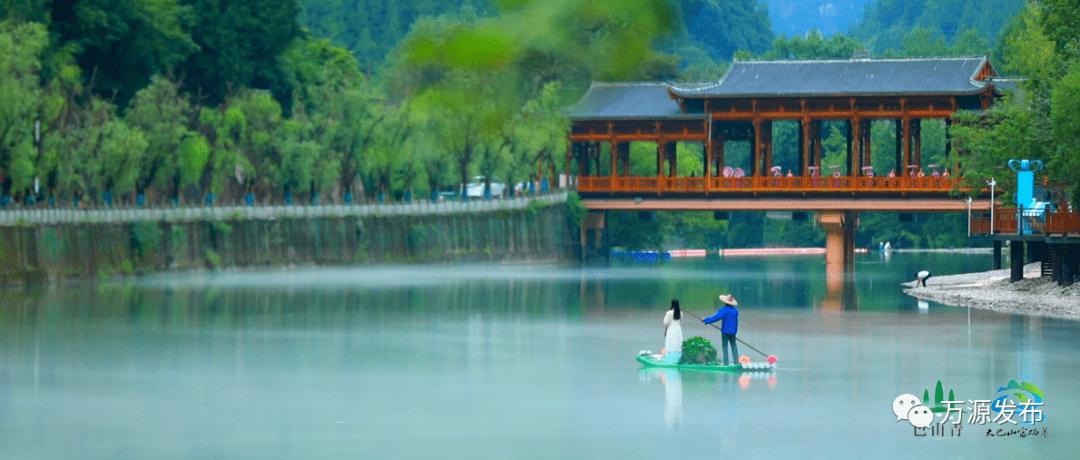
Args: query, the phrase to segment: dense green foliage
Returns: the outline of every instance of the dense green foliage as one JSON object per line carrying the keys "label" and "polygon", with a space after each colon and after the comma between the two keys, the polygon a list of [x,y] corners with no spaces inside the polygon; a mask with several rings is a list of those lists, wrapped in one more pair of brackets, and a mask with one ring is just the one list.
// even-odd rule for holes
{"label": "dense green foliage", "polygon": [[[888,50],[906,49],[914,55],[943,55],[940,51],[948,45],[954,46],[964,40],[965,35],[975,29],[984,40],[993,39],[1011,17],[1019,12],[1024,6],[1024,0],[877,0],[867,4],[862,21],[852,27],[852,35],[862,40],[873,54],[888,54]],[[905,41],[915,29],[926,29],[929,42],[939,46],[922,49],[913,48]]]}
{"label": "dense green foliage", "polygon": [[682,345],[682,354],[678,364],[713,364],[716,362],[717,350],[711,345],[710,341],[699,336],[696,336],[684,341]]}
{"label": "dense green foliage", "polygon": [[1080,21],[1080,8],[1075,0],[1047,0],[1039,3],[1031,3],[1018,15],[1012,18],[999,39],[999,54],[1003,56],[1002,66],[1010,72],[1026,76],[1018,91],[1009,101],[986,114],[959,113],[954,117],[957,122],[952,131],[955,141],[956,160],[964,162],[967,184],[976,188],[992,177],[998,182],[998,189],[1007,192],[1002,204],[1009,205],[1012,200],[1008,193],[1015,185],[1015,173],[1001,167],[1010,159],[1040,159],[1047,165],[1039,175],[1045,175],[1045,182],[1058,206],[1064,208],[1080,199],[1080,191],[1076,178],[1080,176],[1080,143],[1076,140],[1080,127],[1075,116],[1080,107],[1080,30],[1074,26]]}
{"label": "dense green foliage", "polygon": [[736,51],[746,51],[756,53],[764,52],[769,49],[773,34],[768,17],[768,12],[765,5],[755,0],[681,0],[682,23],[686,33],[687,42],[704,50],[715,61],[729,61]]}
{"label": "dense green foliage", "polygon": [[[906,56],[991,53],[1000,72],[1030,77],[1012,103],[990,114],[958,114],[951,132],[958,152],[978,154],[946,159],[943,123],[923,123],[923,165],[962,163],[973,186],[994,175],[1006,190],[1011,176],[1000,171],[1004,160],[1020,157],[1045,159],[1051,179],[1071,185],[1080,174],[1080,146],[1074,114],[1080,109],[1076,1],[1049,0],[1020,9],[1020,0],[916,2],[877,0],[851,35],[815,33],[774,36],[764,3],[756,0],[533,0],[374,2],[367,0],[56,0],[0,0],[0,99],[0,194],[25,202],[53,197],[66,201],[129,203],[144,195],[150,203],[221,201],[331,201],[459,191],[475,174],[512,184],[561,172],[569,123],[559,109],[575,101],[594,80],[715,80],[731,59],[846,58],[856,54]],[[813,221],[760,214],[662,213],[611,213],[610,243],[629,248],[821,245],[824,233]],[[963,221],[952,216],[921,215],[901,223],[894,214],[864,214],[857,241],[862,246],[889,239],[895,246],[934,247],[963,244]],[[895,126],[881,119],[871,126],[873,163],[882,173],[894,167]],[[797,170],[797,124],[776,123],[773,129],[776,165]],[[844,167],[846,126],[826,122],[823,163]],[[655,143],[635,142],[630,146],[634,175],[654,174]],[[678,144],[679,174],[703,173],[701,145]],[[736,142],[726,147],[730,164],[749,164],[749,146]]]}
{"label": "dense green foliage", "polygon": [[470,10],[476,14],[486,15],[489,2],[482,0],[431,0],[409,1],[361,0],[301,0],[302,11],[298,22],[307,27],[313,37],[327,38],[336,46],[346,49],[356,57],[361,69],[370,76],[408,33],[416,21],[422,18],[457,13]]}

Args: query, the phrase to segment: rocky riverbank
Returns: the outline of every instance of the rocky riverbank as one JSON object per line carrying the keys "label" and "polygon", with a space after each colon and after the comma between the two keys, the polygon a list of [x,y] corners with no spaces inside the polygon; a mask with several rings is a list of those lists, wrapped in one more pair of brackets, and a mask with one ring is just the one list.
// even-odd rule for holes
{"label": "rocky riverbank", "polygon": [[1010,269],[1004,269],[985,272],[931,277],[924,287],[914,287],[914,282],[904,283],[907,287],[904,292],[917,298],[955,306],[966,306],[1008,313],[1053,317],[1080,320],[1080,283],[1064,288],[1051,281],[1049,276],[1040,277],[1040,263],[1032,263],[1024,266],[1024,280],[1009,283]]}

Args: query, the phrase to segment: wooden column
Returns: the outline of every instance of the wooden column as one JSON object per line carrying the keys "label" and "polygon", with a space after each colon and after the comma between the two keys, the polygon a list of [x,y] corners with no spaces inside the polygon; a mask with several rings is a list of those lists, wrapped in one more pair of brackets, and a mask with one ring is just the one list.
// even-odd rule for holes
{"label": "wooden column", "polygon": [[[911,119],[906,106],[906,98],[900,98],[902,117],[903,145],[903,166],[902,172],[907,173],[907,166],[911,164]],[[897,169],[901,168],[899,165]]]}
{"label": "wooden column", "polygon": [[594,156],[595,170],[593,174],[595,177],[599,177],[601,172],[601,160],[602,146],[601,142],[597,141],[594,145]]}
{"label": "wooden column", "polygon": [[657,161],[656,165],[657,167],[656,178],[663,178],[663,156],[665,149],[665,143],[662,139],[657,142]]}
{"label": "wooden column", "polygon": [[617,165],[618,161],[618,142],[615,137],[612,137],[610,144],[610,158],[611,168],[609,172],[609,176],[613,178],[618,175],[618,169]]}
{"label": "wooden column", "polygon": [[619,154],[620,160],[622,164],[622,177],[630,177],[630,167],[629,163],[630,157],[630,142],[624,142],[619,144]]}
{"label": "wooden column", "polygon": [[912,123],[914,143],[914,164],[919,166],[920,171],[922,166],[921,155],[921,119],[913,119]]}
{"label": "wooden column", "polygon": [[715,175],[720,176],[724,168],[725,156],[726,132],[721,129],[719,135],[719,141],[716,146],[717,150],[717,154],[715,158],[716,164]]}
{"label": "wooden column", "polygon": [[761,118],[755,118],[752,123],[754,132],[753,136],[751,161],[750,176],[756,176],[760,175],[759,167],[762,154]]}
{"label": "wooden column", "polygon": [[861,172],[860,168],[862,161],[862,138],[861,134],[862,120],[858,112],[855,98],[850,98],[849,102],[852,113],[852,118],[848,121],[849,135],[849,140],[848,176],[855,177],[859,176]]}
{"label": "wooden column", "polygon": [[[703,148],[704,150],[704,162],[703,177],[707,179],[707,178],[711,177],[712,171],[711,164],[712,166],[712,151],[713,147],[712,130],[712,123],[711,118],[707,120],[704,132],[706,133],[706,137]],[[709,185],[706,179],[705,189],[707,194]]]}
{"label": "wooden column", "polygon": [[657,168],[656,177],[659,179],[663,177],[663,163],[662,163],[665,141],[663,134],[660,129],[660,124],[658,121],[655,125],[657,140]]}
{"label": "wooden column", "polygon": [[677,142],[669,142],[667,146],[665,153],[668,163],[668,177],[676,177],[677,173],[677,163],[676,159],[677,155]]}
{"label": "wooden column", "polygon": [[805,176],[809,176],[809,170],[811,154],[811,143],[810,126],[811,122],[808,116],[804,116],[801,121],[800,132],[800,160],[802,164],[802,170],[801,175]]}
{"label": "wooden column", "polygon": [[907,166],[912,164],[911,161],[911,118],[905,114],[905,115],[902,121],[903,141],[903,146],[902,150],[903,154],[903,171],[907,173]]}
{"label": "wooden column", "polygon": [[848,176],[857,176],[856,164],[857,164],[856,158],[860,155],[858,145],[859,138],[858,135],[858,119],[849,119],[847,122],[847,134],[848,142],[847,146],[848,150],[847,155],[847,163],[846,167]]}
{"label": "wooden column", "polygon": [[767,174],[773,166],[773,147],[772,120],[766,120],[762,123],[763,131],[763,136],[765,144],[764,146],[765,150],[765,161],[763,174]]}
{"label": "wooden column", "polygon": [[[812,151],[813,157],[812,165],[821,167],[822,155],[822,124],[823,120],[813,120],[812,125],[813,126],[812,133],[812,139],[813,147]],[[824,171],[820,171],[824,176]]]}
{"label": "wooden column", "polygon": [[[615,133],[613,122],[608,122],[607,124],[609,139],[610,168],[609,173],[609,177],[614,178],[617,174],[617,137]],[[599,163],[598,162],[597,175],[600,173]],[[614,185],[614,179],[611,184]]]}
{"label": "wooden column", "polygon": [[872,154],[871,150],[872,142],[872,120],[864,120],[863,131],[864,153],[863,162],[863,166],[872,166]]}
{"label": "wooden column", "polygon": [[903,124],[902,119],[894,119],[895,129],[895,133],[894,137],[895,141],[895,156],[894,167],[898,177],[902,177],[905,172],[903,162],[902,148],[903,144],[903,131],[902,126]]}

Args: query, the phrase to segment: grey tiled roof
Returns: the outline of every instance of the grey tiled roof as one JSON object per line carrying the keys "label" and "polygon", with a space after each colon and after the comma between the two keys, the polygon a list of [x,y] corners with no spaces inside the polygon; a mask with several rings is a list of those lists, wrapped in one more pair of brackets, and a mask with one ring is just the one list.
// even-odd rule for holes
{"label": "grey tiled roof", "polygon": [[717,83],[703,87],[690,87],[672,86],[672,92],[681,97],[696,97],[805,96],[850,95],[952,95],[973,94],[982,91],[987,83],[973,79],[988,61],[985,56],[970,57],[895,58],[885,59],[736,61]]}
{"label": "grey tiled roof", "polygon": [[572,119],[621,119],[695,118],[700,119],[703,115],[687,115],[682,113],[676,100],[673,100],[666,84],[661,82],[622,82],[618,83],[602,82],[594,82],[578,102],[573,106],[566,110],[566,115]]}
{"label": "grey tiled roof", "polygon": [[1020,83],[1024,81],[1024,78],[1012,77],[998,77],[991,80],[995,88],[1001,91],[1015,91],[1020,89]]}

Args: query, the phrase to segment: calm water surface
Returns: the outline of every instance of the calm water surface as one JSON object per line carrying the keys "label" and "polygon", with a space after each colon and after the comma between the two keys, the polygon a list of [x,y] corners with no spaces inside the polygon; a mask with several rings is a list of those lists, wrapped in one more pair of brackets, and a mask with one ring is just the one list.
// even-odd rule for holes
{"label": "calm water surface", "polygon": [[[0,292],[0,459],[198,458],[517,459],[594,458],[1016,458],[1073,456],[1080,430],[1080,323],[923,304],[902,294],[900,284],[925,267],[940,275],[990,268],[990,255],[907,254],[861,256],[847,281],[828,282],[822,257],[698,259],[587,270],[549,266],[396,267],[162,276],[57,289]],[[740,300],[740,339],[780,360],[771,375],[646,371],[633,358],[641,350],[658,350],[663,344],[661,320],[671,298],[679,298],[684,308],[702,316],[715,312],[717,294],[730,292]],[[1027,425],[967,423],[972,404],[966,404],[962,429],[916,436],[915,427],[893,415],[892,402],[901,393],[933,396],[938,381],[959,400],[994,399],[1011,379],[1036,385],[1045,397],[1038,436],[986,437],[987,429],[1010,431]],[[719,341],[719,332],[686,316],[683,335]],[[758,354],[742,345],[739,352],[758,360]]]}

